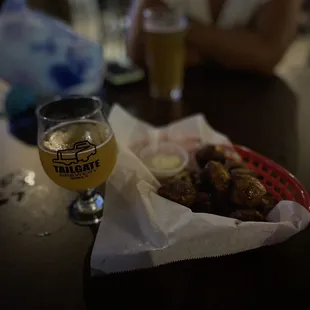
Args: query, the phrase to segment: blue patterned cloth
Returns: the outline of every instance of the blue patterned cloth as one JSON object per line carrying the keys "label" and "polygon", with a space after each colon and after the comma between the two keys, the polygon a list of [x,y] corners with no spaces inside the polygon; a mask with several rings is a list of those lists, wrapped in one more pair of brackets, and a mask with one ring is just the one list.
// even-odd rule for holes
{"label": "blue patterned cloth", "polygon": [[27,89],[39,96],[47,96],[71,94],[79,94],[92,93],[96,92],[101,85],[103,77],[102,74],[103,63],[102,56],[102,50],[100,44],[92,42],[73,32],[71,28],[60,21],[48,17],[41,13],[27,9],[25,0],[10,0],[6,1],[0,14],[0,42],[1,50],[0,73],[0,78],[13,85],[18,85]]}

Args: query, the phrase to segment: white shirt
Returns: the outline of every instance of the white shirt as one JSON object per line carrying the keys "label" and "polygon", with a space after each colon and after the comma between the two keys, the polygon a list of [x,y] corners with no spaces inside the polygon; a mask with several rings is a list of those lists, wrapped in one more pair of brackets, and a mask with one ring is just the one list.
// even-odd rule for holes
{"label": "white shirt", "polygon": [[[244,26],[248,24],[255,13],[260,6],[269,1],[270,0],[226,0],[226,1],[218,18],[216,25],[221,28],[226,29],[240,26]],[[168,6],[175,7],[175,6],[182,7],[185,11],[187,15],[193,19],[208,25],[213,23],[212,15],[208,1],[204,0],[163,0]]]}

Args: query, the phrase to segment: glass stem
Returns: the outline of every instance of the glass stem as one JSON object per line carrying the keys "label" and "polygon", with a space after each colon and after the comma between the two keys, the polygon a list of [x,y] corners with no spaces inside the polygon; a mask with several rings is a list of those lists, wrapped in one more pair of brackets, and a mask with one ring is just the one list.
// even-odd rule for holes
{"label": "glass stem", "polygon": [[96,193],[96,192],[95,188],[90,188],[92,189],[88,189],[81,194],[80,199],[83,201],[90,201],[95,198],[94,197]]}
{"label": "glass stem", "polygon": [[79,212],[84,213],[91,213],[95,211],[96,209],[96,190],[93,188],[89,189],[88,189],[82,192],[78,200],[79,201],[78,206]]}

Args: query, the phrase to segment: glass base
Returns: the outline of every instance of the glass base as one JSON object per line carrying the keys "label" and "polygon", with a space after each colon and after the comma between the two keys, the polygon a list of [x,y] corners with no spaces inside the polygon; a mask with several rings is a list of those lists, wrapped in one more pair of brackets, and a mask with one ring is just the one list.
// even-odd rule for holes
{"label": "glass base", "polygon": [[75,223],[82,226],[87,226],[97,224],[101,221],[103,213],[103,209],[104,201],[103,197],[100,194],[96,193],[91,196],[82,196],[77,199],[70,207],[69,212],[71,220]]}
{"label": "glass base", "polygon": [[162,92],[159,88],[153,85],[151,85],[150,94],[150,96],[154,99],[165,101],[169,101],[176,102],[180,101],[182,97],[182,88],[175,88],[167,92],[167,90],[163,90]]}

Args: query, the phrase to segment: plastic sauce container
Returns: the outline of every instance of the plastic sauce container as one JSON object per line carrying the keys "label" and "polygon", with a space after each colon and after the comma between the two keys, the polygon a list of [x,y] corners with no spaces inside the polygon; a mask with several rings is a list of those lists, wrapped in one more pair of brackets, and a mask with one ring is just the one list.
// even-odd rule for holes
{"label": "plastic sauce container", "polygon": [[189,160],[189,156],[186,150],[180,146],[176,144],[167,142],[168,143],[162,143],[150,145],[142,149],[139,154],[140,158],[147,167],[156,177],[160,179],[172,177],[176,175],[186,168],[188,164]]}

